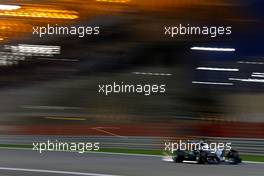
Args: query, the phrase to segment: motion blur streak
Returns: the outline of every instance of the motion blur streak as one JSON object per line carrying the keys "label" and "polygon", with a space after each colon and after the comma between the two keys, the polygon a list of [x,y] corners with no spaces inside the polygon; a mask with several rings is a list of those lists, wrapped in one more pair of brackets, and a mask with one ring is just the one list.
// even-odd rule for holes
{"label": "motion blur streak", "polygon": [[126,3],[131,1],[129,0],[95,0],[98,2],[103,2],[116,3]]}
{"label": "motion blur streak", "polygon": [[0,10],[16,10],[22,7],[19,6],[13,5],[12,5],[0,5]]}
{"label": "motion blur streak", "polygon": [[42,8],[38,7],[39,8],[26,7],[22,7],[22,8],[17,10],[17,9],[10,11],[11,10],[4,11],[0,11],[0,16],[20,17],[41,18],[66,19],[70,19],[70,20],[79,18],[78,17],[77,12],[73,11],[57,9],[51,9],[43,7]]}
{"label": "motion blur streak", "polygon": [[234,71],[232,72],[237,72],[240,70],[238,69],[224,68],[217,68],[203,67],[199,67],[195,69],[199,70],[203,70],[216,71],[232,71],[230,72]]}
{"label": "motion blur streak", "polygon": [[254,75],[253,73],[252,77],[255,77],[264,78],[264,75]]}
{"label": "motion blur streak", "polygon": [[11,46],[7,45],[6,44],[5,49],[11,49],[12,52],[15,52],[27,54],[40,55],[44,56],[47,55],[60,54],[60,46],[56,46],[38,45],[32,45],[24,44],[20,44],[17,46]]}
{"label": "motion blur streak", "polygon": [[[2,90],[0,94],[0,109],[2,113],[0,120],[4,129],[17,129],[13,130],[2,130],[3,133],[18,133],[34,134],[86,134],[101,135],[89,129],[100,126],[124,126],[116,134],[154,136],[154,135],[217,135],[243,137],[246,131],[245,128],[250,126],[251,129],[262,129],[264,107],[256,102],[262,102],[263,87],[259,84],[245,84],[240,81],[230,80],[228,78],[246,78],[251,76],[256,78],[257,74],[252,74],[253,72],[262,72],[263,70],[258,64],[239,64],[238,61],[243,61],[242,58],[247,58],[246,62],[263,63],[262,55],[262,17],[257,8],[262,6],[249,1],[239,1],[239,0],[198,0],[172,1],[172,0],[49,0],[49,1],[22,1],[10,0],[9,5],[13,7],[4,6],[0,11],[0,77]],[[129,82],[130,84],[167,84],[168,94],[151,96],[147,98],[136,95],[119,95],[108,98],[98,95],[96,89],[98,85],[119,81]],[[164,26],[174,26],[178,24],[190,24],[195,26],[232,26],[233,34],[222,38],[207,38],[203,36],[188,36],[171,39],[164,37]],[[100,26],[102,33],[97,36],[88,36],[76,39],[76,36],[46,36],[40,39],[32,36],[32,27],[47,26],[47,23],[54,26],[70,27],[69,26]],[[88,120],[71,122],[48,119],[44,117],[72,118],[72,117],[84,117]],[[243,123],[232,130],[222,130],[220,128],[207,129],[211,122],[213,126],[221,125],[222,129],[229,125],[232,126],[232,121]],[[20,108],[27,104],[35,107],[76,107],[78,109]],[[264,137],[262,131],[252,130],[250,136]],[[249,105],[248,99],[258,99]],[[58,121],[62,124],[58,127],[56,126]],[[261,95],[255,96],[255,91]],[[226,122],[223,128],[221,123]],[[207,51],[219,51],[219,52],[207,52]]]}
{"label": "motion blur streak", "polygon": [[87,120],[84,118],[74,118],[76,117],[72,118],[68,118],[70,117],[65,118],[61,117],[45,117],[45,119],[59,120],[67,120],[80,121]]}
{"label": "motion blur streak", "polygon": [[247,64],[260,65],[264,65],[264,62],[256,62],[242,61],[238,61],[239,64]]}
{"label": "motion blur streak", "polygon": [[233,78],[229,78],[229,80],[234,81],[250,82],[260,83],[264,83],[264,79],[250,79],[252,78],[245,79]]}
{"label": "motion blur streak", "polygon": [[233,52],[236,50],[233,48],[220,48],[206,47],[192,47],[191,50],[195,50],[208,51],[218,51],[229,52]]}
{"label": "motion blur streak", "polygon": [[254,72],[252,73],[255,75],[264,75],[264,73]]}

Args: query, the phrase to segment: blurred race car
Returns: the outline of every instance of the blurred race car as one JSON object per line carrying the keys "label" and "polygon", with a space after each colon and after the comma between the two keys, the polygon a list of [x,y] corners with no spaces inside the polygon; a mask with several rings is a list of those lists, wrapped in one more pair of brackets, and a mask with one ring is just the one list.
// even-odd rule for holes
{"label": "blurred race car", "polygon": [[213,164],[218,164],[226,162],[227,163],[232,164],[236,164],[241,163],[242,160],[239,155],[238,151],[232,149],[225,154],[226,153],[225,150],[220,150],[218,149],[214,151],[215,150],[210,149],[202,150],[203,149],[188,151],[179,149],[173,153],[172,157],[173,161],[177,163],[181,163],[186,161],[188,162],[189,161],[201,164],[206,164],[204,163]]}

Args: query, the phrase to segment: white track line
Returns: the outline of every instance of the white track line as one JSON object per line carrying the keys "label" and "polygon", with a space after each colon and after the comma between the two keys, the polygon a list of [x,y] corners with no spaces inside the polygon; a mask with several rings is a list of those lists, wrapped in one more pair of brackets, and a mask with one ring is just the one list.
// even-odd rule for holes
{"label": "white track line", "polygon": [[2,167],[0,167],[0,170],[13,171],[29,172],[46,173],[60,174],[75,175],[92,176],[118,176],[116,175],[102,174],[92,173],[76,172],[62,171],[50,170],[34,169],[18,168]]}
{"label": "white track line", "polygon": [[206,82],[192,81],[192,84],[198,84],[211,85],[218,85],[231,86],[235,84],[231,83],[227,83],[215,82]]}
{"label": "white track line", "polygon": [[250,161],[242,161],[242,163],[253,164],[264,164],[264,162]]}

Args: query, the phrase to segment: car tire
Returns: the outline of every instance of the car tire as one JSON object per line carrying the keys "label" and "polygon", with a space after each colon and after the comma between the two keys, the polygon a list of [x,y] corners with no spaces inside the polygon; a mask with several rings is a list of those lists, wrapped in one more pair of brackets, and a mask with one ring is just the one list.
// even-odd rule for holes
{"label": "car tire", "polygon": [[206,152],[202,151],[201,151],[198,157],[198,163],[201,164],[205,164],[207,160],[207,156]]}
{"label": "car tire", "polygon": [[178,150],[176,153],[176,154],[173,158],[174,162],[178,163],[182,163],[184,160],[184,151],[182,151]]}

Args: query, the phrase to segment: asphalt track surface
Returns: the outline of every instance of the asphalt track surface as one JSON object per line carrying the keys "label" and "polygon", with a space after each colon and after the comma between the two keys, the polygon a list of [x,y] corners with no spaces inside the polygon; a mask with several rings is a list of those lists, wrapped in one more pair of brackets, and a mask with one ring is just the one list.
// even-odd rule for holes
{"label": "asphalt track surface", "polygon": [[71,152],[48,152],[41,154],[35,151],[27,150],[16,150],[0,149],[0,176],[59,176],[63,175],[74,176],[78,175],[97,176],[168,176],[172,175],[187,176],[257,176],[263,176],[264,170],[264,164],[246,164],[244,163],[240,165],[211,165],[185,164],[178,164],[170,162],[163,162],[160,157],[123,155],[115,154],[91,153],[79,154]]}

